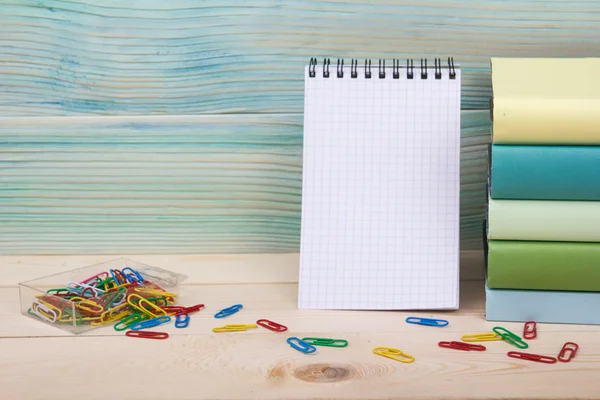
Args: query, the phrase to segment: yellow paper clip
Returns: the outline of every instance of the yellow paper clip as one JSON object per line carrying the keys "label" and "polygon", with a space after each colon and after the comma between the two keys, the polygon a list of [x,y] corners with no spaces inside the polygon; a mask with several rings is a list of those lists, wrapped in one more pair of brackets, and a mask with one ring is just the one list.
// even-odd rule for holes
{"label": "yellow paper clip", "polygon": [[[44,306],[45,306],[45,310],[44,307],[40,307],[40,309],[35,311],[39,311],[43,314],[48,311],[54,310],[55,312],[51,314],[56,314],[56,318],[54,318],[55,320],[61,317],[62,315],[62,310],[57,307],[54,305],[44,300],[40,299],[38,299],[34,304],[35,307],[35,303],[38,303],[38,308],[40,304]],[[50,314],[46,314],[47,317],[50,317]]]}
{"label": "yellow paper clip", "polygon": [[385,347],[376,347],[373,351],[375,354],[395,360],[404,363],[411,363],[416,359],[412,355],[405,353],[398,349]]}
{"label": "yellow paper clip", "polygon": [[467,342],[475,342],[494,341],[498,341],[503,340],[502,337],[493,332],[492,332],[487,333],[469,334],[464,335],[461,337],[462,341]]}
{"label": "yellow paper clip", "polygon": [[105,311],[101,315],[98,319],[91,323],[91,325],[96,326],[103,325],[115,322],[130,314],[132,312],[128,308],[128,304],[121,304]]}
{"label": "yellow paper clip", "polygon": [[157,289],[147,288],[143,287],[141,288],[135,288],[134,290],[135,292],[144,293],[154,296],[167,297],[175,297],[178,295],[175,293],[169,292]]}
{"label": "yellow paper clip", "polygon": [[[161,308],[152,303],[143,297],[139,295],[135,294],[130,294],[127,298],[127,303],[132,307],[151,317],[151,318],[155,318],[162,315],[167,316],[167,312]],[[158,311],[158,314],[154,314],[151,310]],[[134,302],[134,299],[139,299],[136,305]],[[146,308],[146,306],[150,308],[150,310]]]}
{"label": "yellow paper clip", "polygon": [[230,324],[220,327],[213,328],[213,332],[234,332],[245,331],[249,329],[253,329],[257,328],[257,324]]}
{"label": "yellow paper clip", "polygon": [[106,290],[109,292],[121,289],[122,288],[128,288],[126,287],[132,284],[129,282],[127,282],[123,284],[117,285],[113,282],[110,283],[116,285]]}

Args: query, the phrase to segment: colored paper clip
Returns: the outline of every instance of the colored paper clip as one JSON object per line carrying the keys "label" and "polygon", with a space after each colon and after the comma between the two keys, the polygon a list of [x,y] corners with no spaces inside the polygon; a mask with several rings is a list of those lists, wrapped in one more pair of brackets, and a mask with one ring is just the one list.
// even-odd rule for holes
{"label": "colored paper clip", "polygon": [[63,292],[67,293],[70,291],[66,288],[52,288],[54,289],[49,289],[45,292],[48,294],[54,294],[56,295],[63,294]]}
{"label": "colored paper clip", "polygon": [[439,347],[454,349],[465,351],[485,351],[486,347],[482,345],[477,345],[456,341],[452,341],[450,342],[446,341],[442,341],[438,343]]}
{"label": "colored paper clip", "polygon": [[122,331],[128,329],[130,326],[135,324],[143,320],[143,316],[140,314],[131,314],[127,316],[126,316],[113,326],[113,328],[117,331]]}
{"label": "colored paper clip", "polygon": [[[127,298],[127,303],[132,307],[148,315],[153,318],[155,318],[161,315],[167,316],[167,313],[163,309],[157,306],[141,296],[136,294],[130,294]],[[158,314],[152,313],[151,309],[158,312]],[[138,299],[137,304],[134,303],[135,299]],[[149,307],[151,310],[150,310],[145,307]]]}
{"label": "colored paper clip", "polygon": [[579,347],[576,343],[572,342],[566,342],[563,346],[558,356],[558,361],[563,362],[570,362],[575,356],[577,352]]}
{"label": "colored paper clip", "polygon": [[188,314],[186,312],[186,307],[180,306],[175,306],[171,305],[169,306],[165,306],[161,308],[168,314],[166,315],[176,316],[184,314]]}
{"label": "colored paper clip", "polygon": [[129,282],[127,280],[120,270],[116,270],[110,269],[109,271],[111,275],[111,276],[118,285],[119,285],[127,283]]}
{"label": "colored paper clip", "polygon": [[94,314],[99,314],[103,312],[104,311],[104,307],[103,307],[99,304],[91,300],[87,299],[82,299],[74,304],[79,309],[85,311],[87,311]]}
{"label": "colored paper clip", "polygon": [[405,353],[400,350],[395,348],[381,347],[376,347],[373,351],[375,354],[395,360],[404,363],[412,363],[416,359],[412,355]]}
{"label": "colored paper clip", "polygon": [[165,311],[164,308],[168,303],[168,301],[166,297],[149,297],[145,299],[154,304]]}
{"label": "colored paper clip", "polygon": [[112,291],[101,297],[98,303],[107,309],[111,308],[113,306],[119,305],[125,302],[127,297],[126,288],[122,288],[116,291]]}
{"label": "colored paper clip", "polygon": [[508,356],[514,358],[544,363],[552,364],[557,362],[557,359],[553,357],[534,354],[530,353],[526,353],[513,351],[507,353]]}
{"label": "colored paper clip", "polygon": [[434,319],[415,317],[408,317],[406,320],[407,323],[422,325],[429,326],[443,327],[448,325],[450,323],[446,320],[438,319]]}
{"label": "colored paper clip", "polygon": [[213,332],[234,332],[245,331],[249,329],[253,329],[257,328],[257,324],[230,324],[220,327],[213,328]]}
{"label": "colored paper clip", "polygon": [[198,304],[193,306],[187,307],[185,307],[186,314],[197,312],[205,308],[205,305],[203,304]]}
{"label": "colored paper clip", "polygon": [[[130,267],[126,267],[121,270],[122,275],[130,282],[132,282],[132,283],[137,281],[144,282],[144,278],[142,277],[140,273],[134,270]],[[126,272],[127,270],[131,272],[131,274],[127,274]]]}
{"label": "colored paper clip", "polygon": [[175,324],[174,324],[176,328],[185,328],[189,325],[190,317],[188,314],[179,314],[181,315],[177,315],[175,320]]}
{"label": "colored paper clip", "polygon": [[56,307],[49,307],[50,305],[48,303],[44,304],[38,301],[35,301],[32,306],[31,313],[48,322],[52,323],[56,322],[59,317],[60,319],[60,309],[57,314],[56,310],[51,309]]}
{"label": "colored paper clip", "polygon": [[288,330],[289,329],[285,326],[269,320],[264,319],[260,319],[256,321],[256,324],[260,326],[275,332],[284,332]]}
{"label": "colored paper clip", "polygon": [[311,345],[312,344],[307,343],[300,339],[296,337],[289,337],[286,341],[290,346],[298,351],[303,353],[306,354],[310,354],[316,352],[317,348]]}
{"label": "colored paper clip", "polygon": [[83,280],[79,283],[88,284],[88,285],[92,282],[97,278],[104,277],[100,279],[100,282],[108,277],[109,273],[107,272],[102,272]]}
{"label": "colored paper clip", "polygon": [[129,329],[134,330],[138,330],[150,328],[161,325],[167,323],[171,321],[171,317],[167,316],[160,316],[155,318],[154,318],[144,321],[138,322],[134,324],[129,326]]}
{"label": "colored paper clip", "polygon": [[236,313],[243,307],[241,304],[237,304],[230,307],[221,310],[213,316],[216,318],[223,318]]}
{"label": "colored paper clip", "polygon": [[138,287],[134,289],[135,292],[147,294],[152,296],[171,297],[176,297],[177,295],[176,293],[168,292],[163,291],[158,289],[154,289],[142,287]]}
{"label": "colored paper clip", "polygon": [[320,338],[305,337],[301,339],[303,341],[311,345],[315,346],[338,347],[340,348],[348,346],[348,341],[343,339]]}
{"label": "colored paper clip", "polygon": [[530,321],[525,323],[524,328],[523,338],[528,340],[535,339],[537,336],[537,329],[536,322],[534,321]]}
{"label": "colored paper clip", "polygon": [[465,342],[474,342],[495,341],[499,341],[504,339],[499,335],[494,332],[493,332],[488,333],[468,334],[461,336],[461,340]]}
{"label": "colored paper clip", "polygon": [[165,339],[169,337],[168,333],[163,332],[145,331],[128,331],[127,333],[126,331],[126,336],[139,338],[154,339]]}
{"label": "colored paper clip", "polygon": [[519,348],[524,349],[528,348],[528,344],[522,340],[522,338],[508,330],[502,327],[494,327],[493,330],[495,333],[502,337],[503,340]]}

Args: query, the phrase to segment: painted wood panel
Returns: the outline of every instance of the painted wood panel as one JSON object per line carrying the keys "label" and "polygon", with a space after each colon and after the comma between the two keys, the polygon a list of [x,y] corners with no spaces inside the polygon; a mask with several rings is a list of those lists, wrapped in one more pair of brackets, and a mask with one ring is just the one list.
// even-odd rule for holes
{"label": "painted wood panel", "polygon": [[243,1],[149,0],[139,1],[103,0],[2,0],[0,15],[0,115],[98,115],[230,113],[301,113],[303,101],[303,66],[310,57],[391,58],[454,56],[464,69],[463,109],[487,108],[490,93],[489,56],[583,56],[600,52],[600,1],[519,0],[404,0],[267,0]]}
{"label": "painted wood panel", "polygon": [[[0,254],[212,253],[267,252],[297,251],[299,246],[301,195],[302,115],[234,115],[115,117],[49,117],[0,119]],[[488,111],[462,111],[461,199],[461,244],[464,250],[480,248],[481,224],[485,203],[486,153],[490,128]]]}

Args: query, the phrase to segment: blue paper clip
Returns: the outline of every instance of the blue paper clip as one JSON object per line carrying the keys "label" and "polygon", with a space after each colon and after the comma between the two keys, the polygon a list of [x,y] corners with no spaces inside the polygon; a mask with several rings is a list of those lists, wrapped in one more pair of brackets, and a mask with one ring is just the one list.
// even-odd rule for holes
{"label": "blue paper clip", "polygon": [[[137,281],[138,279],[140,282],[144,282],[144,280],[140,273],[134,270],[130,267],[126,267],[121,270],[122,273],[128,281],[132,283]],[[130,270],[133,275],[127,274],[126,275],[126,270]]]}
{"label": "blue paper clip", "polygon": [[237,304],[230,307],[221,310],[213,316],[216,318],[223,318],[238,312],[243,306],[241,304]]}
{"label": "blue paper clip", "polygon": [[171,317],[167,316],[160,316],[155,318],[144,321],[137,323],[134,324],[129,327],[130,330],[138,330],[145,329],[153,327],[167,323],[171,321]]}
{"label": "blue paper clip", "polygon": [[296,337],[291,337],[287,339],[287,343],[293,348],[305,354],[310,354],[315,352],[317,348],[304,341]]}
{"label": "blue paper clip", "polygon": [[448,325],[450,323],[446,320],[438,319],[434,319],[415,317],[408,317],[406,320],[407,323],[422,325],[428,326],[443,327]]}
{"label": "blue paper clip", "polygon": [[189,325],[190,317],[188,314],[179,314],[181,315],[177,315],[175,320],[175,324],[174,324],[176,328],[185,328]]}

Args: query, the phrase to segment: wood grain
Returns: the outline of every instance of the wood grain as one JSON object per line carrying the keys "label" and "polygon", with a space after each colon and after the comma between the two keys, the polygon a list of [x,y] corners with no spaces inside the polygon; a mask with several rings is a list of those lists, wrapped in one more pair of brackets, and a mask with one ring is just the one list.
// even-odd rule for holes
{"label": "wood grain", "polygon": [[[512,347],[502,342],[493,343],[485,353],[465,353],[437,348],[437,342],[446,335],[428,331],[399,338],[396,334],[361,330],[343,335],[351,344],[345,349],[320,349],[310,357],[291,349],[285,342],[286,336],[271,333],[228,335],[178,335],[163,341],[140,340],[122,337],[0,339],[1,366],[0,381],[5,395],[21,399],[64,399],[64,371],[85,371],[86,379],[69,379],[69,391],[84,392],[89,400],[106,398],[106,392],[88,389],[102,386],[109,382],[119,382],[119,398],[124,400],[169,399],[178,400],[199,399],[451,399],[598,399],[597,378],[600,356],[600,347],[594,338],[598,333],[577,333],[576,337],[582,346],[581,352],[573,363],[549,365],[511,359],[505,355]],[[405,365],[373,354],[372,349],[379,345],[398,347],[416,357],[415,363]],[[535,347],[534,351],[553,355],[564,342],[573,338],[573,333],[554,333]],[[93,355],[93,362],[82,354]],[[293,334],[304,333],[297,329]]]}
{"label": "wood grain", "polygon": [[[167,254],[160,255],[148,254],[130,255],[125,257],[137,262],[166,269],[185,276],[184,285],[260,284],[281,283],[297,283],[299,276],[299,253],[278,253],[274,254]],[[108,262],[123,257],[121,255],[20,256],[0,256],[0,287],[16,287],[19,283],[92,265]],[[484,260],[482,251],[462,251],[461,256],[461,280],[484,280]]]}
{"label": "wood grain", "polygon": [[[177,400],[200,399],[440,399],[599,399],[597,378],[600,371],[600,345],[597,340],[600,326],[538,324],[538,338],[529,342],[530,352],[556,356],[565,341],[573,341],[581,345],[576,357],[571,363],[542,364],[508,358],[505,353],[517,349],[504,342],[488,342],[485,353],[444,350],[436,344],[442,340],[458,340],[463,334],[489,331],[493,326],[500,325],[519,333],[523,324],[486,322],[484,314],[484,281],[461,282],[461,310],[448,312],[421,312],[416,315],[445,318],[451,323],[442,329],[406,324],[404,320],[415,312],[337,311],[297,310],[297,284],[275,281],[284,275],[267,276],[280,270],[260,267],[276,265],[290,270],[297,266],[292,256],[277,254],[242,256],[226,255],[196,256],[196,266],[211,262],[215,268],[193,268],[190,256],[168,255],[174,269],[196,271],[190,282],[203,275],[208,282],[183,285],[180,292],[180,303],[186,304],[206,303],[206,309],[191,316],[190,327],[178,330],[171,324],[160,327],[171,336],[165,341],[130,339],[108,326],[75,336],[20,314],[17,289],[13,287],[0,288],[0,383],[3,395],[21,399],[64,399],[65,375],[69,371],[85,371],[85,379],[68,379],[69,391],[85,394],[90,400],[106,398],[106,391],[89,389],[117,381],[121,399],[127,400],[167,398]],[[304,355],[290,348],[285,341],[289,336],[345,338],[350,346],[342,349],[320,347],[314,355]],[[214,334],[211,329],[224,323],[250,323],[260,318],[268,318],[288,326],[288,332],[280,334],[258,329],[240,333]],[[16,264],[39,269],[56,267],[61,257],[0,257],[1,277]],[[414,364],[402,364],[373,354],[372,349],[378,346],[396,347],[416,357]],[[235,303],[243,303],[243,310],[224,321],[213,318],[215,311]],[[255,270],[268,284],[254,280],[244,283],[243,271]],[[72,263],[76,257],[69,257],[62,262]],[[232,280],[241,271],[239,282]]]}
{"label": "wood grain", "polygon": [[[206,115],[202,116],[149,116],[0,118],[0,254],[229,253],[286,252],[298,250],[300,230],[302,115]],[[490,123],[488,111],[462,111],[461,151],[461,249],[481,249],[481,224],[485,207],[485,194]]]}
{"label": "wood grain", "polygon": [[397,59],[454,56],[464,70],[463,109],[486,109],[491,92],[489,60],[491,56],[589,56],[600,51],[600,3],[594,1],[516,0],[471,1],[467,0],[404,1],[380,0],[258,0],[251,3],[239,1],[234,2],[179,0],[166,2],[158,0],[126,2],[108,0],[100,3],[90,0],[3,0],[0,18],[0,115],[80,115],[181,114],[242,112],[251,113],[300,113],[303,107],[303,67],[311,57]]}

